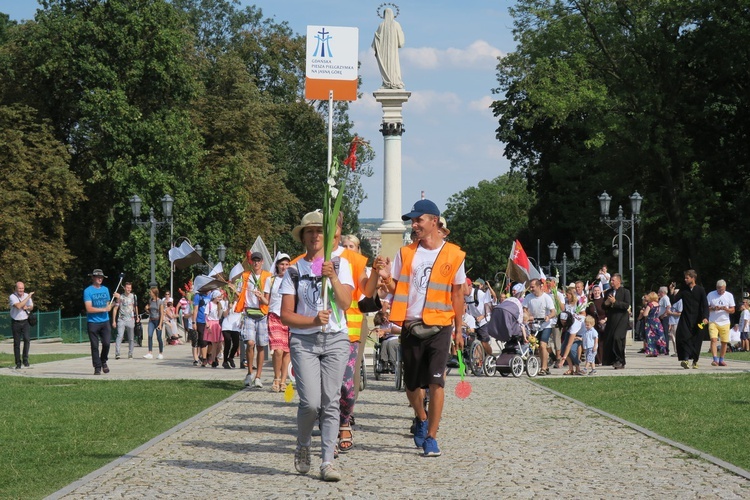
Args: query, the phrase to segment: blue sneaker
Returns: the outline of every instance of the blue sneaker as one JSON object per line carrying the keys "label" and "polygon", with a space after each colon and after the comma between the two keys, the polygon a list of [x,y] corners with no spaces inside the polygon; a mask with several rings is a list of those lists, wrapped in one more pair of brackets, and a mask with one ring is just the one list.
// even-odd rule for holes
{"label": "blue sneaker", "polygon": [[426,421],[419,421],[416,423],[416,427],[414,435],[414,443],[417,448],[422,448],[427,437],[428,426],[428,422]]}
{"label": "blue sneaker", "polygon": [[427,437],[424,441],[423,445],[424,457],[437,457],[441,455],[441,452],[435,439],[431,437]]}

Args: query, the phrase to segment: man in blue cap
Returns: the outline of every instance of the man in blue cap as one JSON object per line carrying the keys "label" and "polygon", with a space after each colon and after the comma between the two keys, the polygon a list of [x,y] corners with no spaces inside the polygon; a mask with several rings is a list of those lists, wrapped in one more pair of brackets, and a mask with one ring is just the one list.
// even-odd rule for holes
{"label": "man in blue cap", "polygon": [[[414,439],[415,445],[423,449],[424,456],[435,457],[441,454],[436,438],[444,402],[444,373],[450,350],[452,331],[461,332],[464,303],[463,285],[466,279],[464,267],[465,254],[457,245],[446,242],[440,232],[440,211],[432,201],[423,199],[415,203],[410,212],[402,216],[402,221],[410,220],[415,242],[400,249],[393,262],[390,276],[385,283],[393,294],[390,320],[402,324],[402,351],[404,363],[404,381],[408,397],[417,417]],[[429,417],[423,406],[423,391],[426,387],[430,390]],[[459,350],[463,348],[463,337],[456,335],[456,345]]]}

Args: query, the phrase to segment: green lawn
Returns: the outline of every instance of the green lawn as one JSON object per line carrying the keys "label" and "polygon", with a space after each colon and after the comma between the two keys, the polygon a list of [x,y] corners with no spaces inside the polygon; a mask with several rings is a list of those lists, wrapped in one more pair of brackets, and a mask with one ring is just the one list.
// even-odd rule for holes
{"label": "green lawn", "polygon": [[[727,361],[732,360],[746,361],[750,361],[750,352],[726,352],[725,358]],[[709,364],[712,356],[710,352],[703,352],[705,353],[701,353],[701,359],[706,359],[707,357]],[[720,352],[717,348],[717,356]],[[750,366],[747,367],[750,369]]]}
{"label": "green lawn", "polygon": [[134,449],[161,433],[242,389],[242,382],[206,381],[127,381],[48,379],[5,376],[0,378],[0,420],[3,424],[0,458],[0,498],[42,498]]}
{"label": "green lawn", "polygon": [[713,374],[682,376],[603,377],[583,377],[570,379],[543,379],[536,382],[592,406],[651,430],[663,436],[705,452],[722,459],[746,470],[750,470],[750,449],[747,436],[750,436],[750,390],[750,373],[736,374]]}
{"label": "green lawn", "polygon": [[[85,357],[90,355],[81,353],[79,354],[29,354],[29,361],[31,365],[48,362],[70,359]],[[0,368],[15,367],[15,361],[14,354],[10,353],[0,353]]]}

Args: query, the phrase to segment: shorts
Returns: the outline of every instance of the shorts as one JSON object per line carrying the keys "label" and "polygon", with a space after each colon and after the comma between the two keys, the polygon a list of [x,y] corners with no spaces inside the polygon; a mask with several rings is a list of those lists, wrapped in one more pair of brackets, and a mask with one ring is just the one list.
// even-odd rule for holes
{"label": "shorts", "polygon": [[746,340],[750,339],[749,333],[747,332],[741,332],[740,336],[740,340]]}
{"label": "shorts", "polygon": [[490,342],[490,337],[487,331],[487,326],[485,323],[485,325],[478,327],[475,331],[477,339],[482,342]]}
{"label": "shorts", "polygon": [[540,342],[548,343],[552,333],[553,329],[551,328],[545,328],[539,332],[538,337],[537,337]]}
{"label": "shorts", "polygon": [[729,343],[730,339],[730,324],[718,325],[713,322],[709,322],[709,336],[711,339],[715,339],[719,338],[722,343]]}
{"label": "shorts", "polygon": [[585,353],[585,359],[587,363],[595,363],[595,360],[597,352],[593,348],[586,348]]}
{"label": "shorts", "polygon": [[242,342],[249,342],[261,347],[267,346],[269,341],[268,332],[267,317],[263,316],[262,318],[254,319],[248,316],[243,316],[241,335]]}
{"label": "shorts", "polygon": [[401,340],[402,354],[404,366],[404,384],[407,390],[413,391],[419,388],[427,388],[430,384],[434,384],[445,387],[444,373],[450,349],[453,325],[443,327],[435,336],[424,339],[420,339],[408,333],[402,333]]}
{"label": "shorts", "polygon": [[280,317],[274,313],[269,313],[267,320],[269,343],[271,350],[280,350],[284,352],[290,352],[289,345],[289,329],[281,323]]}

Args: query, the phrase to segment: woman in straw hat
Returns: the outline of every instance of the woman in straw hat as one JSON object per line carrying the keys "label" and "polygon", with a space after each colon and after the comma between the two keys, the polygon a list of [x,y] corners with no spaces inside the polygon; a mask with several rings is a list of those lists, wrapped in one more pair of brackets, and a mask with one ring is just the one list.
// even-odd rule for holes
{"label": "woman in straw hat", "polygon": [[[296,384],[300,399],[297,416],[297,444],[295,454],[295,469],[305,475],[310,469],[310,449],[313,426],[319,420],[322,450],[321,478],[326,481],[339,481],[342,477],[333,467],[334,452],[339,429],[340,410],[339,405],[341,387],[349,354],[349,340],[345,311],[349,307],[354,286],[350,264],[341,257],[335,266],[332,261],[324,262],[323,216],[321,212],[312,212],[305,215],[292,232],[293,237],[305,246],[305,254],[285,274],[279,291],[282,296],[281,311],[281,322],[289,328],[291,333],[290,342],[291,360],[295,370]],[[327,303],[323,301],[325,294],[323,288],[324,280],[328,285]]]}

